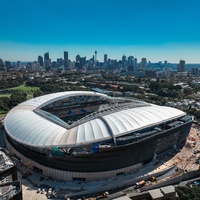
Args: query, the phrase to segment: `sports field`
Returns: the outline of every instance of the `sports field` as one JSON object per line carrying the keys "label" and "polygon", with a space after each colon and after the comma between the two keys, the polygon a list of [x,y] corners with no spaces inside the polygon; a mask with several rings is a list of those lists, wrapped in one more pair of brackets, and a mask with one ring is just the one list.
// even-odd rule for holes
{"label": "sports field", "polygon": [[27,99],[33,98],[33,93],[40,88],[38,87],[25,86],[24,84],[16,87],[10,88],[7,89],[7,93],[1,94],[0,93],[0,97],[10,97],[10,94],[11,96],[13,90],[20,92],[26,93],[27,95]]}
{"label": "sports field", "polygon": [[15,90],[26,93],[27,94],[32,93],[39,89],[39,87],[37,87],[25,86],[24,84],[16,87],[10,88],[7,90]]}

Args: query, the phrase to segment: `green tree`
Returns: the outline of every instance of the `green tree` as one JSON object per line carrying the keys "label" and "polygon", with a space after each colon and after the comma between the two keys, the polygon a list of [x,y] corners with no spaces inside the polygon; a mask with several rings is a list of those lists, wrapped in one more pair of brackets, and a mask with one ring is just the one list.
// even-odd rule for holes
{"label": "green tree", "polygon": [[190,88],[184,88],[183,92],[185,96],[190,95],[193,93],[192,89]]}
{"label": "green tree", "polygon": [[33,94],[33,96],[34,98],[40,96],[45,95],[43,94],[45,93],[40,90],[36,90]]}
{"label": "green tree", "polygon": [[13,93],[10,97],[9,102],[9,108],[11,108],[26,100],[26,96],[28,96],[24,93],[20,92],[15,92],[17,93]]}
{"label": "green tree", "polygon": [[184,187],[178,187],[177,186],[176,191],[179,197],[173,198],[171,199],[180,200],[199,200],[200,198],[200,188],[196,186],[193,186],[192,188],[188,186]]}

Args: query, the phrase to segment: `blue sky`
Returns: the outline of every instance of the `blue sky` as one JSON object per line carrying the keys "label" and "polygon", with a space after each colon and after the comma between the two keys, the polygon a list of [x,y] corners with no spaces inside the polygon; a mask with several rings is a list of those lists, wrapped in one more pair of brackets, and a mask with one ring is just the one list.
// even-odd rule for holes
{"label": "blue sky", "polygon": [[132,55],[140,59],[144,57],[153,62],[168,60],[170,62],[179,62],[180,59],[184,59],[188,63],[200,63],[200,0],[97,0],[4,0],[0,0],[0,6],[1,10],[0,15],[0,57],[4,60],[17,61],[15,60],[28,61],[32,61],[37,60],[37,56],[49,51],[52,61],[63,56],[63,51],[68,51],[70,60],[74,60],[77,54],[90,58],[97,49],[99,61],[103,60],[103,54],[107,53],[109,58],[113,58],[121,59],[123,54],[127,56]]}

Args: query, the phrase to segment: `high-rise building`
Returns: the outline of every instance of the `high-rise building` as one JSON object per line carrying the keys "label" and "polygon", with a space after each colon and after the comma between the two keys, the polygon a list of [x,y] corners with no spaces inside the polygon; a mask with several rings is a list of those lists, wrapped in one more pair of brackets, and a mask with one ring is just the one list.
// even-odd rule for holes
{"label": "high-rise building", "polygon": [[147,62],[146,58],[142,58],[141,61],[141,68],[144,72],[146,69]]}
{"label": "high-rise building", "polygon": [[38,56],[38,63],[41,65],[39,66],[43,66],[43,57],[42,56]]}
{"label": "high-rise building", "polygon": [[62,58],[58,58],[57,61],[57,66],[65,65],[64,64],[64,60]]}
{"label": "high-rise building", "polygon": [[21,62],[19,61],[17,61],[17,66],[18,68],[21,67]]}
{"label": "high-rise building", "polygon": [[64,60],[68,60],[68,51],[64,51]]}
{"label": "high-rise building", "polygon": [[49,52],[48,52],[44,54],[44,68],[48,71],[50,69],[51,61],[49,58]]}
{"label": "high-rise building", "polygon": [[64,51],[64,67],[67,68],[68,66],[68,51]]}
{"label": "high-rise building", "polygon": [[133,63],[134,56],[129,56],[128,59],[128,64],[129,66],[134,64]]}
{"label": "high-rise building", "polygon": [[95,49],[95,59],[94,61],[96,64],[97,60],[97,51]]}
{"label": "high-rise building", "polygon": [[80,57],[80,69],[84,68],[83,67],[86,63],[86,57]]}
{"label": "high-rise building", "polygon": [[11,69],[11,62],[9,61],[5,61],[5,70],[8,71]]}
{"label": "high-rise building", "polygon": [[104,54],[104,65],[108,64],[107,63],[107,54]]}
{"label": "high-rise building", "polygon": [[122,57],[122,62],[123,66],[126,61],[126,56],[124,54]]}
{"label": "high-rise building", "polygon": [[3,67],[4,66],[3,61],[4,60],[0,59],[0,67]]}
{"label": "high-rise building", "polygon": [[134,58],[134,68],[137,69],[138,68],[137,59],[138,58]]}
{"label": "high-rise building", "polygon": [[193,74],[191,75],[198,76],[200,75],[200,69],[198,68],[192,68],[191,72]]}
{"label": "high-rise building", "polygon": [[185,72],[185,60],[180,60],[177,71],[180,72]]}
{"label": "high-rise building", "polygon": [[46,52],[44,55],[44,61],[47,60],[49,60],[49,52]]}
{"label": "high-rise building", "polygon": [[171,70],[167,67],[166,66],[163,70],[163,76],[165,77],[169,77],[171,74]]}
{"label": "high-rise building", "polygon": [[34,64],[28,63],[26,66],[26,70],[30,72],[36,71],[40,71],[40,64],[38,63],[32,63]]}
{"label": "high-rise building", "polygon": [[76,62],[80,62],[80,55],[77,55],[76,58]]}

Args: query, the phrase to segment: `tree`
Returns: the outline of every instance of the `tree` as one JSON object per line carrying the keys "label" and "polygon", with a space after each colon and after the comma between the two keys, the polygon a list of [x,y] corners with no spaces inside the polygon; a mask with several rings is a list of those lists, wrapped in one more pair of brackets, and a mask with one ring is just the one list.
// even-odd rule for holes
{"label": "tree", "polygon": [[33,96],[34,98],[40,96],[44,95],[44,93],[40,90],[36,90],[33,94]]}
{"label": "tree", "polygon": [[196,186],[193,186],[192,188],[188,186],[184,187],[178,187],[177,186],[176,191],[179,197],[173,198],[171,199],[178,200],[199,200],[200,198],[200,188]]}
{"label": "tree", "polygon": [[13,93],[10,97],[9,102],[9,108],[11,108],[26,100],[26,96],[28,96],[24,93],[20,92],[15,92],[17,93]]}
{"label": "tree", "polygon": [[193,93],[191,88],[184,88],[183,92],[185,95],[186,96],[191,95]]}

